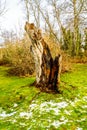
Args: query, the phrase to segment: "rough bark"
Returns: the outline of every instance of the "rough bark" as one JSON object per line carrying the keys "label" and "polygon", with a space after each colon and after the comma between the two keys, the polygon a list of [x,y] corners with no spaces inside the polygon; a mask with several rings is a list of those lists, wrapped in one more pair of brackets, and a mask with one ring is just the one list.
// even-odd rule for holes
{"label": "rough bark", "polygon": [[40,88],[43,91],[48,91],[46,92],[53,91],[58,91],[58,82],[60,81],[58,81],[60,77],[60,71],[59,67],[60,63],[60,55],[58,55],[53,59],[51,55],[50,50],[48,46],[44,40],[42,36],[41,32],[38,28],[37,29],[33,23],[29,24],[31,23],[26,22],[25,27],[26,32],[28,33],[29,37],[31,40],[32,45],[31,46],[31,50],[34,58],[36,71],[36,86]]}

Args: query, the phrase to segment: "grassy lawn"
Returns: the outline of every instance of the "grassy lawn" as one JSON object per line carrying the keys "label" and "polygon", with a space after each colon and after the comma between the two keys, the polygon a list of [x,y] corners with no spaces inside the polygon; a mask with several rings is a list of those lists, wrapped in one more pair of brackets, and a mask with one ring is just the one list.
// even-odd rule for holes
{"label": "grassy lawn", "polygon": [[40,93],[38,89],[36,89],[33,85],[31,88],[30,84],[36,79],[33,77],[29,78],[29,77],[24,78],[20,78],[15,76],[14,77],[10,76],[10,77],[7,75],[8,67],[0,67],[0,130],[87,130],[87,65],[85,64],[74,64],[71,72],[65,73],[61,75],[61,81],[60,88],[59,88],[61,93],[60,94],[56,94]]}

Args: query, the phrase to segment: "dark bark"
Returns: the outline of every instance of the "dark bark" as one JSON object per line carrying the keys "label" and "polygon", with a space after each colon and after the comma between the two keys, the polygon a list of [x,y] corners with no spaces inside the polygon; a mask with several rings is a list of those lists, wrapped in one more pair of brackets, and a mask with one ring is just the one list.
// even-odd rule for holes
{"label": "dark bark", "polygon": [[59,70],[59,66],[60,68],[59,63],[60,55],[56,56],[55,59],[52,58],[49,47],[48,46],[42,37],[40,30],[37,29],[34,25],[35,24],[32,24],[26,23],[25,28],[26,32],[28,33],[29,37],[31,40],[32,44],[31,48],[33,56],[34,56],[36,71],[36,87],[38,87],[42,90],[40,91],[52,92],[50,91],[58,92],[58,77],[60,73]]}

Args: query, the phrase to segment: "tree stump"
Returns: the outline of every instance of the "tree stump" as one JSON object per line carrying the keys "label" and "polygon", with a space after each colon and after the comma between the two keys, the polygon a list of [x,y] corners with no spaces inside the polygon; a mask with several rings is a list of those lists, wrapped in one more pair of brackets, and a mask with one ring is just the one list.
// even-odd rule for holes
{"label": "tree stump", "polygon": [[61,59],[59,54],[53,59],[48,46],[44,40],[42,36],[41,30],[35,27],[36,26],[32,23],[30,23],[26,22],[25,27],[25,29],[30,39],[32,44],[30,48],[34,58],[35,63],[36,75],[36,87],[38,87],[43,91],[49,92],[52,91],[56,92],[57,91],[58,93],[58,84],[59,80],[58,82],[60,75],[60,59]]}

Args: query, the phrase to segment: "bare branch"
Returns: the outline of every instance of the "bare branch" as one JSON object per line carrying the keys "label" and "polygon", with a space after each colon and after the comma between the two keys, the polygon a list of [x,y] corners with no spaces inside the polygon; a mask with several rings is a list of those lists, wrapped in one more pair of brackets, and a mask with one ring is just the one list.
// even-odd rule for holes
{"label": "bare branch", "polygon": [[1,16],[7,11],[6,8],[6,0],[3,2],[0,1],[0,16]]}

